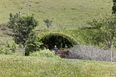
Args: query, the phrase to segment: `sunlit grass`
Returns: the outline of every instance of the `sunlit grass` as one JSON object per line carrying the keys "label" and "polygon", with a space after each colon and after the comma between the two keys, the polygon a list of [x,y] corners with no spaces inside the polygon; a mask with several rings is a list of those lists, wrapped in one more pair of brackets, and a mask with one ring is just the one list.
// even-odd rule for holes
{"label": "sunlit grass", "polygon": [[[44,76],[51,77],[98,77],[114,77],[116,76],[115,71],[116,73],[116,64],[111,62],[104,62],[88,61],[75,59],[62,59],[53,57],[42,57],[28,56],[26,57],[22,56],[4,55],[0,55],[0,76],[5,77],[46,77]],[[68,30],[75,29],[75,30],[81,27],[85,27],[90,26],[86,24],[87,21],[91,21],[97,13],[105,14],[107,13],[108,15],[111,14],[112,10],[112,0],[86,0],[88,1],[82,0],[35,0],[29,0],[29,15],[34,14],[36,19],[39,21],[39,24],[37,28],[35,29],[42,29],[46,28],[45,24],[43,21],[43,20],[48,19],[53,21],[52,26],[50,26],[50,30],[64,29]],[[7,23],[9,20],[9,14],[12,13],[14,14],[19,12],[20,10],[21,12],[21,16],[26,16],[27,12],[27,9],[26,0],[0,0],[0,8],[1,6],[0,13],[0,23]],[[69,34],[72,36],[78,41],[78,44],[86,44],[86,42],[88,39],[86,32],[86,31],[79,32],[77,31],[65,31],[63,32]],[[5,44],[0,47],[6,48],[6,41],[8,40],[11,44],[11,46],[13,42],[12,37],[11,37],[4,35],[3,31],[0,31],[0,41],[1,41]],[[13,54],[21,55],[23,51],[23,50]],[[86,37],[87,39],[87,40],[85,39]]]}
{"label": "sunlit grass", "polygon": [[4,77],[18,76],[19,77],[30,77],[34,76],[32,77],[43,76],[53,77],[57,77],[61,76],[60,77],[64,76],[68,77],[72,76],[73,77],[94,77],[92,76],[97,77],[111,77],[116,76],[115,71],[116,73],[116,65],[115,63],[107,62],[88,61],[75,59],[76,60],[70,59],[66,59],[54,58],[40,57],[36,57],[32,56],[34,57],[27,56],[29,57],[19,56],[10,56],[0,55],[0,75]]}
{"label": "sunlit grass", "polygon": [[[112,0],[96,0],[98,1],[92,0],[66,0],[68,1],[64,0],[29,0],[29,15],[34,14],[36,19],[39,21],[39,27],[38,25],[37,29],[42,29],[46,28],[45,23],[44,24],[43,20],[48,19],[53,21],[52,26],[51,25],[50,29],[78,29],[79,27],[83,27],[90,26],[86,24],[87,21],[91,21],[98,13],[102,14],[106,14],[107,13],[108,15],[112,13],[112,8],[113,4]],[[0,23],[4,23],[8,22],[9,18],[9,14],[12,13],[14,14],[19,12],[20,10],[21,12],[21,16],[26,16],[27,14],[27,1],[25,0],[1,0],[0,3],[0,8],[1,6],[0,13]]]}

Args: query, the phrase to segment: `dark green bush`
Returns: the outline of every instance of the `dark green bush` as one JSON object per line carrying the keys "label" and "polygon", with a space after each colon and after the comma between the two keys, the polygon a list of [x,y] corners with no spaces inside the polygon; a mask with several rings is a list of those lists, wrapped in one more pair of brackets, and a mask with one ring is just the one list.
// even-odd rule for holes
{"label": "dark green bush", "polygon": [[26,50],[25,55],[29,55],[30,51],[31,52],[39,51],[40,47],[41,44],[42,46],[42,44],[39,39],[37,35],[36,31],[32,31],[29,35],[29,37],[27,41],[25,50],[25,52]]}

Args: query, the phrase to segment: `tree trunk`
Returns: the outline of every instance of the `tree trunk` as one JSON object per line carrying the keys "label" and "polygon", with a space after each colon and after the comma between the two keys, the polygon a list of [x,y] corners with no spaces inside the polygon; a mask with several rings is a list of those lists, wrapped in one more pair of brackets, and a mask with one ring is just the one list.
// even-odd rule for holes
{"label": "tree trunk", "polygon": [[[19,37],[21,37],[21,27],[19,25]],[[19,47],[21,47],[21,38],[18,39],[20,40]],[[19,10],[19,17],[21,17],[21,12]]]}
{"label": "tree trunk", "polygon": [[23,46],[23,54],[25,57],[25,43]]}

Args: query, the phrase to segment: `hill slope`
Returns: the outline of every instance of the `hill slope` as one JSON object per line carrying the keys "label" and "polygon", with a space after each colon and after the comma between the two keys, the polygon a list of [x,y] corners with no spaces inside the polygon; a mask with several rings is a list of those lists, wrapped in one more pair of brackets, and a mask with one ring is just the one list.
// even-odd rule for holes
{"label": "hill slope", "polygon": [[[80,0],[29,0],[29,15],[34,14],[36,19],[39,21],[39,25],[38,27],[39,29],[43,29],[47,27],[43,25],[45,25],[43,21],[43,20],[48,19],[53,21],[52,26],[51,25],[50,29],[55,29],[53,28],[60,29],[65,29],[63,28],[70,29],[76,29],[83,26],[83,27],[88,26],[90,26],[85,23],[88,21],[92,20],[97,13],[105,14],[107,13],[108,15],[111,14],[112,10],[111,10],[113,5],[112,0]],[[1,24],[4,23],[8,22],[9,18],[9,13],[13,13],[14,14],[19,12],[20,11],[21,11],[21,15],[23,16],[27,14],[27,0],[0,0],[0,22]]]}

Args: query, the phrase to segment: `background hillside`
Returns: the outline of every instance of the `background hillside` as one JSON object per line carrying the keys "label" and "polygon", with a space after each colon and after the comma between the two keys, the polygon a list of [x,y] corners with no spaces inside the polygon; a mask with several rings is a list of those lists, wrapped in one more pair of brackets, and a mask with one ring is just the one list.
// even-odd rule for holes
{"label": "background hillside", "polygon": [[[45,23],[44,24],[43,20],[48,19],[53,21],[52,26],[51,25],[50,29],[64,29],[71,30],[78,29],[80,27],[86,27],[90,26],[86,24],[87,21],[91,21],[98,13],[102,14],[106,14],[107,13],[108,15],[111,14],[112,10],[111,10],[113,5],[112,0],[80,0],[29,0],[29,15],[34,14],[36,19],[39,21],[39,27],[38,25],[37,29],[42,29],[46,28]],[[14,14],[19,12],[20,10],[22,16],[26,16],[27,12],[27,0],[0,0],[0,24],[5,23],[7,23],[9,19],[9,13],[13,13]]]}

